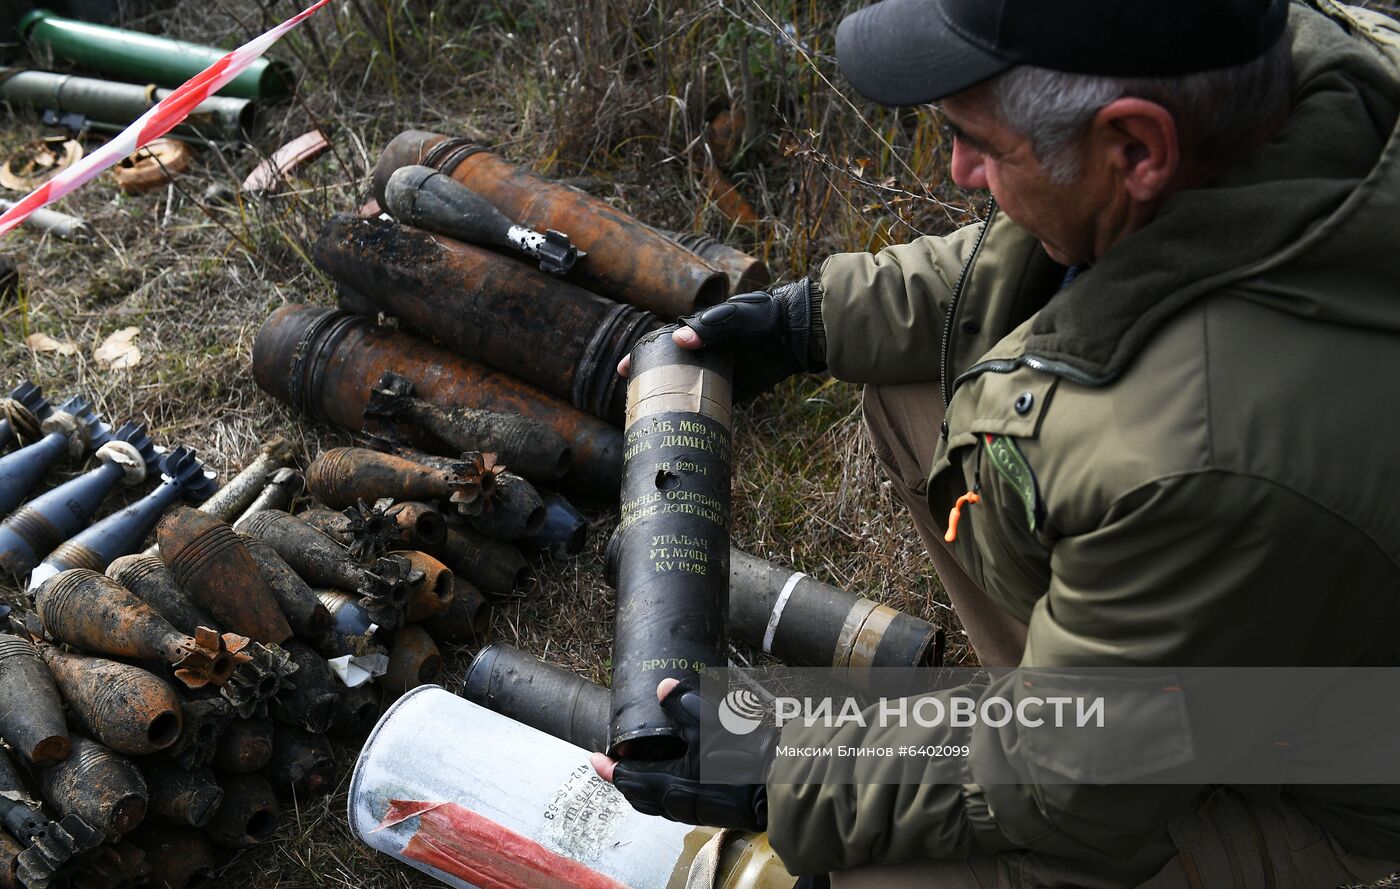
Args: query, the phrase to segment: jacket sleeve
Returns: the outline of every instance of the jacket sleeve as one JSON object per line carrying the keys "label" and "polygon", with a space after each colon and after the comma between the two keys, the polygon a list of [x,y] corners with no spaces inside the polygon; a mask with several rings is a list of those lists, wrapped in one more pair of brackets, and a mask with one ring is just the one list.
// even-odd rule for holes
{"label": "jacket sleeve", "polygon": [[825,260],[811,279],[824,329],[826,366],[835,378],[854,383],[899,383],[937,380],[944,318],[951,294],[983,224],[977,223],[945,236],[925,236],[907,244],[888,247],[876,254],[860,253],[835,254]]}
{"label": "jacket sleeve", "polygon": [[[1157,480],[1117,500],[1096,527],[1054,545],[1050,588],[1033,610],[1022,668],[1100,667],[1291,666],[1307,655],[1326,591],[1374,583],[1379,551],[1369,539],[1308,499],[1268,480],[1213,471]],[[932,764],[924,783],[837,783],[835,765],[816,756],[787,765],[780,756],[769,785],[770,842],[795,873],[814,873],[919,857],[957,857],[1016,848],[1153,870],[1173,852],[1166,827],[1203,789],[1189,784],[1157,784],[1173,763],[1150,754],[1184,744],[1188,749],[1235,744],[1240,726],[1227,719],[1184,720],[1153,728],[1137,769],[1097,783],[1100,748],[1083,749],[1019,726],[919,729],[924,744],[967,744],[972,752],[964,762]],[[908,744],[910,729],[801,727],[793,722],[782,731],[783,746]],[[982,693],[1013,697],[1024,673],[1011,672]]]}

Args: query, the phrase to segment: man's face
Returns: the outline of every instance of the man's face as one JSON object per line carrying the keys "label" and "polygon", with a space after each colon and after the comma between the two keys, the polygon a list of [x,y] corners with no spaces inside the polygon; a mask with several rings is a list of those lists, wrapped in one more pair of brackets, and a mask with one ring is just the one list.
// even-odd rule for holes
{"label": "man's face", "polygon": [[955,133],[951,174],[957,185],[971,190],[988,189],[1004,212],[1038,239],[1053,260],[1064,265],[1092,264],[1108,245],[1103,243],[1104,229],[1118,196],[1101,166],[1096,170],[1092,158],[1083,158],[1081,173],[1072,184],[1056,184],[1033,152],[1031,140],[1009,129],[996,113],[991,89],[983,85],[945,99],[941,110]]}

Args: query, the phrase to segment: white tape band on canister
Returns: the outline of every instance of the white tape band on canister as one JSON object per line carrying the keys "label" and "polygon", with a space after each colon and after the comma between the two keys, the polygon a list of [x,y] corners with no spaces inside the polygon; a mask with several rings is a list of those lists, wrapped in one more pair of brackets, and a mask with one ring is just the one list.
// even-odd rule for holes
{"label": "white tape band on canister", "polygon": [[766,654],[771,654],[772,644],[785,607],[792,593],[800,581],[808,576],[803,573],[795,572],[789,577],[776,600],[766,628],[762,643],[762,651]]}

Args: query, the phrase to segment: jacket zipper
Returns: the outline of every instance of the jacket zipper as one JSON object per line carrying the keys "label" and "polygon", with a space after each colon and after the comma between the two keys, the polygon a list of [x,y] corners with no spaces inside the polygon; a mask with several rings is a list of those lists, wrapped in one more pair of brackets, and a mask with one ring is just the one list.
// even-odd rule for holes
{"label": "jacket zipper", "polygon": [[963,265],[950,299],[943,332],[941,348],[941,390],[945,412],[949,406],[953,390],[949,377],[951,368],[950,347],[956,312],[962,293],[971,269],[993,220],[993,216],[996,210],[995,198],[988,198],[984,215],[985,221],[971,252]]}
{"label": "jacket zipper", "polygon": [[1117,373],[1095,376],[1086,373],[1066,363],[1043,358],[1028,353],[1015,358],[1003,359],[992,359],[978,363],[954,379],[953,390],[967,380],[982,373],[1010,373],[1023,366],[1038,371],[1061,377],[1077,384],[1089,387],[1101,387],[1109,384],[1117,378]]}

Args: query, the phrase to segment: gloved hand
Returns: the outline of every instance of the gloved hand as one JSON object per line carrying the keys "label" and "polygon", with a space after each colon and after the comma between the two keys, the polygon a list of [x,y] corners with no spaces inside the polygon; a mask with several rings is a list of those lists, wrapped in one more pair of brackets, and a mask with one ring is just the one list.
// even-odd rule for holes
{"label": "gloved hand", "polygon": [[812,329],[812,312],[809,280],[805,279],[764,291],[736,295],[725,302],[680,319],[681,323],[695,331],[704,346],[733,341],[736,399],[743,400],[754,397],[796,373],[824,368],[813,368],[809,352],[809,345]]}
{"label": "gloved hand", "polygon": [[701,746],[702,719],[711,729],[719,724],[715,706],[701,696],[696,678],[677,683],[673,680],[664,681],[659,691],[662,707],[686,742],[686,753],[680,758],[661,761],[625,760],[615,762],[600,754],[593,754],[593,765],[600,775],[613,783],[639,812],[689,824],[760,832],[767,829],[766,785],[759,783],[725,784],[699,781],[702,761],[706,769],[737,774],[765,774],[773,752],[776,731],[765,727],[730,744]]}

